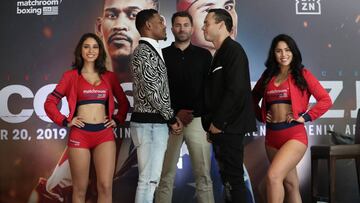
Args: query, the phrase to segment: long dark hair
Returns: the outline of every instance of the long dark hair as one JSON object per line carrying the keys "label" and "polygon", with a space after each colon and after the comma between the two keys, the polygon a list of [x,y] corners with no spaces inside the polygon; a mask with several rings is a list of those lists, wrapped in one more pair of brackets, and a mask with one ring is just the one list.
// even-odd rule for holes
{"label": "long dark hair", "polygon": [[93,38],[97,43],[99,47],[99,54],[96,60],[95,61],[95,71],[100,74],[103,74],[106,70],[106,65],[105,67],[106,59],[106,54],[104,46],[101,40],[96,34],[92,33],[85,33],[80,39],[75,49],[74,53],[75,59],[73,63],[72,64],[73,69],[77,69],[79,73],[80,74],[84,64],[84,61],[82,57],[82,48],[84,41],[88,39],[89,38]]}
{"label": "long dark hair", "polygon": [[279,42],[282,41],[286,43],[293,55],[292,62],[291,60],[290,66],[291,74],[293,77],[295,81],[295,85],[302,90],[303,90],[307,89],[307,85],[306,81],[303,76],[302,71],[304,67],[302,63],[302,57],[297,45],[293,38],[285,34],[280,34],[273,39],[271,45],[268,55],[268,57],[265,63],[266,69],[263,75],[264,79],[263,86],[263,88],[265,88],[273,76],[277,76],[280,72],[280,68],[275,56],[275,49]]}

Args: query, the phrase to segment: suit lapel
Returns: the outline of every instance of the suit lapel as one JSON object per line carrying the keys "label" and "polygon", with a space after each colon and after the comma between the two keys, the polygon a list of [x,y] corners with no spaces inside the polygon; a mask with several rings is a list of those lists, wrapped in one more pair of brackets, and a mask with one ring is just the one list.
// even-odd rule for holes
{"label": "suit lapel", "polygon": [[165,66],[165,63],[160,55],[154,47],[148,42],[144,40],[139,40],[139,44],[145,44],[149,47],[150,47],[152,51],[156,53],[156,54],[160,60],[162,64],[160,65]]}

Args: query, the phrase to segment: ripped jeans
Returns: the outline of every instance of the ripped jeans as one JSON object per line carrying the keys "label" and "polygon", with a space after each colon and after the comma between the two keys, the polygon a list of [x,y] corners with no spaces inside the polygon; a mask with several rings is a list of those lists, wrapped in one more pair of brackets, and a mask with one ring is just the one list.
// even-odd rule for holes
{"label": "ripped jeans", "polygon": [[169,136],[169,132],[167,124],[149,123],[142,123],[130,122],[131,137],[137,150],[138,165],[139,175],[138,184],[136,192],[135,203],[153,203],[154,194],[155,190],[159,183],[162,169],[163,162]]}

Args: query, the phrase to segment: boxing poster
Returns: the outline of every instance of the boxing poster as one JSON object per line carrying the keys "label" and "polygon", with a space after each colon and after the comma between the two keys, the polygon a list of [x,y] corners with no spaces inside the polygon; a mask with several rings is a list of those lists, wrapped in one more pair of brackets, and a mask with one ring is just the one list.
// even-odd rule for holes
{"label": "boxing poster", "polygon": [[[328,131],[334,131],[354,138],[356,114],[360,106],[360,59],[358,52],[360,45],[360,2],[356,0],[269,0],[265,1],[241,0],[57,0],[6,0],[1,3],[1,23],[2,27],[0,52],[2,63],[0,74],[0,203],[48,202],[71,202],[71,179],[66,152],[66,146],[69,129],[57,126],[46,116],[43,105],[47,96],[54,88],[63,72],[70,69],[73,61],[75,47],[82,34],[89,32],[97,33],[103,41],[108,55],[107,68],[116,73],[132,107],[133,104],[131,78],[128,63],[133,49],[137,46],[139,35],[135,27],[135,13],[121,11],[134,7],[141,9],[155,8],[166,19],[167,31],[167,40],[159,42],[163,48],[175,41],[171,31],[171,15],[178,10],[187,10],[194,18],[192,43],[214,52],[212,44],[204,40],[201,28],[207,11],[212,8],[222,8],[231,12],[235,27],[232,35],[244,48],[250,61],[250,74],[253,87],[265,69],[264,63],[267,57],[271,41],[276,35],[284,33],[293,37],[299,46],[305,67],[310,70],[327,90],[333,102],[331,109],[318,120],[306,124],[309,141],[308,149],[297,168],[303,202],[310,202],[310,145],[330,144],[331,137]],[[117,149],[118,154],[113,185],[113,201],[121,203],[133,202],[137,183],[136,155],[127,121],[127,126],[115,130],[117,143],[123,142]],[[264,179],[269,163],[264,149],[265,125],[258,123],[258,131],[247,135],[244,144],[244,166],[248,172],[245,178],[249,202],[264,202]],[[195,182],[192,173],[187,145],[183,145],[177,167],[173,197],[173,202],[196,202]],[[342,160],[337,162],[336,197],[339,202],[359,202],[354,160]],[[211,171],[216,202],[223,202],[222,187],[215,160],[213,158]],[[119,20],[113,25],[100,23],[100,19],[107,16],[103,6],[107,3],[112,3]],[[111,44],[112,30],[116,25],[118,29],[127,29],[125,46],[117,46]],[[327,172],[321,173],[319,191],[321,195],[327,196]],[[88,187],[88,202],[96,202],[96,188]],[[68,114],[67,103],[65,97],[59,106],[63,114]],[[327,171],[326,163],[319,165],[319,170]],[[316,102],[314,98],[310,98],[312,105]],[[131,112],[126,116],[129,122]]]}

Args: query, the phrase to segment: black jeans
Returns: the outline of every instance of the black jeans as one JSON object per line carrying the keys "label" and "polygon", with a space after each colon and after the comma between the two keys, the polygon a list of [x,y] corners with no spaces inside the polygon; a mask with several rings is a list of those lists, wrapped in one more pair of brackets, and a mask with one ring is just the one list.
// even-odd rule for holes
{"label": "black jeans", "polygon": [[208,138],[213,144],[213,149],[215,153],[215,157],[217,161],[223,185],[224,185],[225,195],[224,193],[226,203],[246,203],[246,189],[244,181],[243,158],[243,140],[245,135],[241,134],[231,134],[225,133],[213,134],[209,133]]}

